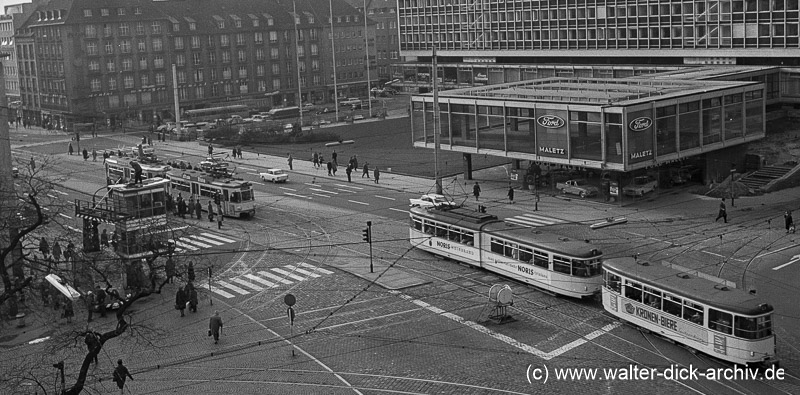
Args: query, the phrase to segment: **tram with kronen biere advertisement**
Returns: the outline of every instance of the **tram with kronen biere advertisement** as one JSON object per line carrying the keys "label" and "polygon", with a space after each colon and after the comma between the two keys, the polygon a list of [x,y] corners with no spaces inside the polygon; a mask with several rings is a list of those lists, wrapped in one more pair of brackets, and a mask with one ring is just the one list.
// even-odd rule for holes
{"label": "tram with kronen biere advertisement", "polygon": [[[255,201],[252,183],[231,176],[223,173],[214,173],[192,170],[173,169],[167,173],[167,177],[170,181],[170,193],[181,192],[190,196],[201,197],[211,200],[217,207],[221,208],[222,215],[230,217],[255,216]],[[206,210],[207,205],[203,204],[203,210]]]}
{"label": "tram with kronen biere advertisement", "polygon": [[477,212],[463,208],[441,209],[415,207],[410,209],[411,224],[410,231],[410,241],[413,246],[429,252],[472,265],[543,289],[553,293],[578,298],[591,296],[599,293],[602,283],[602,252],[590,243],[503,222],[493,215]]}
{"label": "tram with kronen biere advertisement", "polygon": [[115,184],[126,184],[134,181],[135,167],[131,162],[135,162],[142,168],[142,179],[148,179],[157,177],[166,178],[167,172],[172,168],[168,165],[157,163],[151,163],[139,159],[126,157],[114,157],[112,158],[107,158],[105,162],[107,181],[108,185]]}
{"label": "tram with kronen biere advertisement", "polygon": [[608,259],[603,263],[604,283],[602,290],[602,298],[604,309],[614,316],[718,359],[738,364],[756,364],[771,365],[776,364],[776,337],[772,328],[773,318],[773,307],[754,295],[710,279],[689,274],[684,270],[659,264],[654,264],[629,257]]}

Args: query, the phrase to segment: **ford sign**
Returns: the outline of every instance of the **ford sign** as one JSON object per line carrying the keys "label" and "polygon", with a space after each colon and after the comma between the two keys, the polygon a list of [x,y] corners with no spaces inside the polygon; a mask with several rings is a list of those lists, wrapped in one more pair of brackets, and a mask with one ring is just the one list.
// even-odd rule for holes
{"label": "ford sign", "polygon": [[641,117],[635,119],[630,122],[629,126],[632,131],[643,131],[649,129],[653,123],[652,119],[645,117]]}
{"label": "ford sign", "polygon": [[544,115],[537,118],[537,123],[541,126],[547,128],[560,128],[565,125],[565,121],[561,118],[557,116],[553,115]]}

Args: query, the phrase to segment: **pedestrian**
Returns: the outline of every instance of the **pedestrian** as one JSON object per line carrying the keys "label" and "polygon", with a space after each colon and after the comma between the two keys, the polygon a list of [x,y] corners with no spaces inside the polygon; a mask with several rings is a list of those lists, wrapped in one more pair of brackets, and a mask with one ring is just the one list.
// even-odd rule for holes
{"label": "pedestrian", "polygon": [[95,365],[99,364],[98,363],[98,357],[99,349],[97,349],[101,344],[97,336],[94,332],[87,332],[84,340],[88,350],[89,354],[94,354],[93,357]]}
{"label": "pedestrian", "polygon": [[66,253],[64,254],[65,258],[74,261],[76,257],[75,246],[72,241],[69,241],[67,246],[66,249]]}
{"label": "pedestrian", "polygon": [[207,208],[208,212],[208,218],[210,222],[213,222],[214,220],[214,212],[213,205],[211,200],[209,200]]}
{"label": "pedestrian", "polygon": [[293,158],[290,152],[288,155],[288,160],[287,158],[288,165],[290,170],[293,170]]}
{"label": "pedestrian", "polygon": [[378,166],[377,168],[376,166],[373,172],[375,183],[377,184],[379,183],[380,173]]}
{"label": "pedestrian", "polygon": [[315,169],[318,168],[319,164],[319,158],[318,153],[314,152],[312,155],[312,163]]}
{"label": "pedestrian", "polygon": [[106,161],[109,157],[110,156],[107,151],[104,151],[102,157],[103,155],[103,163],[106,163]]}
{"label": "pedestrian", "polygon": [[34,172],[36,168],[36,165],[35,160],[33,156],[31,156],[30,163],[30,167],[32,172]]}
{"label": "pedestrian", "polygon": [[185,317],[184,311],[186,307],[186,302],[187,302],[184,290],[182,287],[178,287],[178,290],[176,291],[175,304],[175,308],[179,310],[180,310],[181,316],[181,317]]}
{"label": "pedestrian", "polygon": [[95,150],[93,147],[92,154],[93,162],[96,162],[97,154],[96,148]]}
{"label": "pedestrian", "polygon": [[45,238],[46,237],[41,237],[39,244],[39,250],[43,255],[46,258],[50,253],[50,249],[49,244]]}
{"label": "pedestrian", "polygon": [[791,233],[795,233],[795,225],[794,225],[792,216],[791,211],[787,210],[784,215],[786,232],[787,234],[791,232]]}
{"label": "pedestrian", "polygon": [[122,359],[118,359],[118,364],[113,373],[113,380],[121,391],[120,393],[124,395],[124,386],[127,378],[133,379],[133,378],[129,371],[123,364]]}
{"label": "pedestrian", "polygon": [[478,182],[475,182],[474,186],[473,187],[473,194],[477,202],[478,199],[479,201],[480,192],[481,194],[481,189]]}
{"label": "pedestrian", "polygon": [[167,212],[173,212],[174,208],[174,200],[172,194],[167,194],[166,199],[166,208]]}
{"label": "pedestrian", "polygon": [[333,167],[331,162],[329,160],[326,165],[327,166],[327,170],[328,176],[332,176],[332,171]]}
{"label": "pedestrian", "polygon": [[509,186],[509,189],[507,194],[510,204],[514,204],[514,190],[512,186]]}
{"label": "pedestrian", "polygon": [[187,212],[187,205],[185,201],[181,199],[178,204],[178,214],[180,217],[185,219],[185,215]]}
{"label": "pedestrian", "polygon": [[195,204],[195,207],[194,207],[196,214],[197,219],[200,220],[202,216],[202,204],[200,203],[200,199],[198,198]]}
{"label": "pedestrian", "polygon": [[86,296],[87,310],[87,322],[92,322],[93,318],[94,309],[96,308],[96,296],[92,291],[88,291]]}
{"label": "pedestrian", "polygon": [[107,229],[103,229],[102,234],[101,232],[100,240],[101,246],[106,247],[110,246],[109,245],[109,240],[108,236]]}
{"label": "pedestrian", "polygon": [[175,269],[175,264],[173,260],[171,255],[170,255],[167,260],[165,264],[165,271],[167,279],[167,283],[174,283]]}
{"label": "pedestrian", "polygon": [[358,155],[353,155],[353,168],[354,170],[359,169],[358,161],[357,156]]}
{"label": "pedestrian", "polygon": [[89,153],[87,149],[85,147],[82,152],[85,162],[89,157]]}
{"label": "pedestrian", "polygon": [[233,148],[232,149],[232,155],[234,159],[237,158],[237,148],[235,147]]}
{"label": "pedestrian", "polygon": [[68,146],[68,153],[69,155],[73,155],[74,150],[72,145],[71,142],[70,142]]}
{"label": "pedestrian", "polygon": [[106,317],[106,293],[98,284],[95,291],[97,304],[99,312],[101,317]]}
{"label": "pedestrian", "polygon": [[208,331],[209,336],[213,336],[215,344],[218,344],[219,339],[221,330],[223,326],[223,322],[220,316],[218,311],[215,311],[214,315],[210,318],[209,325],[209,333]]}
{"label": "pedestrian", "polygon": [[189,262],[189,264],[187,270],[187,275],[188,281],[192,282],[195,281],[195,270],[193,264],[193,262]]}
{"label": "pedestrian", "polygon": [[335,164],[337,161],[337,159],[338,155],[336,151],[334,150],[331,156],[332,158],[332,160]]}
{"label": "pedestrian", "polygon": [[148,145],[150,146],[154,145],[152,143],[152,137],[150,136],[148,136]]}
{"label": "pedestrian", "polygon": [[337,165],[336,161],[333,161],[329,163],[333,164],[332,165],[332,172],[333,176],[336,176],[336,173],[338,169],[338,163]]}
{"label": "pedestrian", "polygon": [[221,229],[223,221],[223,214],[222,216],[221,214],[217,216],[217,219],[218,229]]}
{"label": "pedestrian", "polygon": [[367,178],[370,178],[369,173],[369,165],[366,161],[363,167],[362,177],[363,179],[366,175]]}
{"label": "pedestrian", "polygon": [[57,262],[61,261],[62,255],[62,250],[60,245],[58,241],[56,241],[53,246],[52,252],[53,256],[53,259]]}
{"label": "pedestrian", "polygon": [[351,182],[352,164],[348,164],[347,168],[346,169],[346,173],[348,181],[349,182]]}
{"label": "pedestrian", "polygon": [[242,151],[241,147],[237,147],[238,158],[241,159],[242,159]]}
{"label": "pedestrian", "polygon": [[190,195],[190,198],[187,205],[187,211],[185,211],[189,214],[190,218],[192,217],[192,213],[195,209],[195,203],[193,195]]}
{"label": "pedestrian", "polygon": [[63,317],[66,318],[67,323],[71,323],[72,321],[72,317],[74,317],[74,311],[73,302],[65,297],[64,296],[65,301],[64,302],[64,308]]}
{"label": "pedestrian", "polygon": [[208,145],[208,155],[212,155],[213,153],[213,147],[210,142]]}
{"label": "pedestrian", "polygon": [[[191,287],[188,292],[189,298],[189,310],[196,313],[197,311],[198,299],[198,295],[197,291],[194,286],[191,286]],[[191,282],[186,286],[188,287],[192,284]]]}
{"label": "pedestrian", "polygon": [[719,220],[717,219],[723,218],[725,223],[727,223],[727,215],[726,211],[725,198],[722,198],[720,203],[718,215],[716,219],[715,218],[715,222]]}

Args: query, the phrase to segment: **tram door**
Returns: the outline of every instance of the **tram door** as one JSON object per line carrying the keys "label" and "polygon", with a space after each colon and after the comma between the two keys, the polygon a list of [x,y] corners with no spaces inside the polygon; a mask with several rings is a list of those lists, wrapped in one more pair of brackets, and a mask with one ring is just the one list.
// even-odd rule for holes
{"label": "tram door", "polygon": [[200,190],[199,183],[191,183],[191,194],[198,197],[200,196]]}
{"label": "tram door", "polygon": [[223,189],[223,194],[222,201],[224,202],[225,212],[226,215],[232,215],[234,210],[233,209],[230,201],[229,192],[227,189]]}

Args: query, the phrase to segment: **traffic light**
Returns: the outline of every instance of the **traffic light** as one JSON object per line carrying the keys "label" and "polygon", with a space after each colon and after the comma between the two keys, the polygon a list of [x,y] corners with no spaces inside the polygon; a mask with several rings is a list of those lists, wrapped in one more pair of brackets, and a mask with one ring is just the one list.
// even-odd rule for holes
{"label": "traffic light", "polygon": [[362,234],[363,232],[363,240],[368,243],[372,242],[371,241],[371,232],[370,228],[364,228]]}

